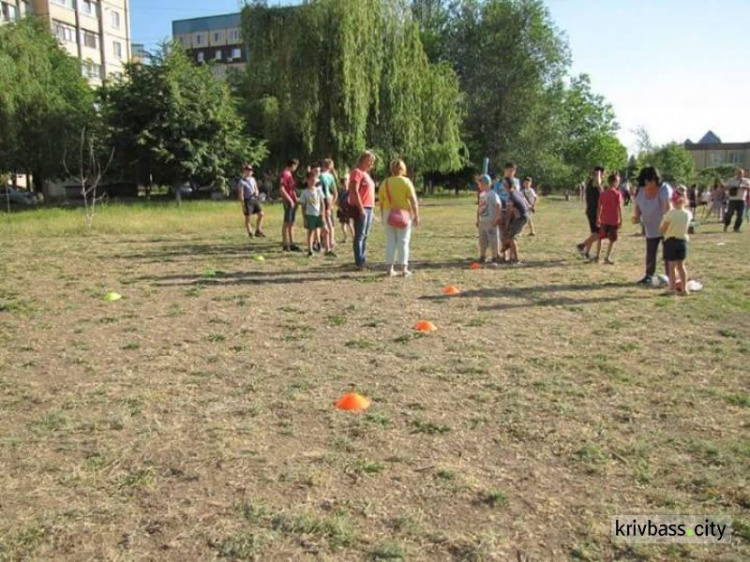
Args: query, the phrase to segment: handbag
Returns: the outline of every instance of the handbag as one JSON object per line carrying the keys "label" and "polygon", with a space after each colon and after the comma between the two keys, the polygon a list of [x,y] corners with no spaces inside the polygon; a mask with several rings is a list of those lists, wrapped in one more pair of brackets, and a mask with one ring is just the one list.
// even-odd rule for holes
{"label": "handbag", "polygon": [[[400,209],[395,209],[391,208],[387,217],[387,221],[390,226],[397,229],[405,229],[411,224],[411,215],[408,211]],[[392,207],[393,202],[389,186],[388,180],[386,180],[386,194],[390,204]]]}

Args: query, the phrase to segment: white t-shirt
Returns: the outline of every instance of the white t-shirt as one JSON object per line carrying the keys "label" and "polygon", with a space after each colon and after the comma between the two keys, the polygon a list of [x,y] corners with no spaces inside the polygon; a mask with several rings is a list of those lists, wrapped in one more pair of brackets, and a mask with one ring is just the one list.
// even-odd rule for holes
{"label": "white t-shirt", "polygon": [[316,216],[321,216],[323,208],[324,195],[322,189],[317,185],[313,190],[305,189],[300,196],[300,204],[303,206],[305,215]]}
{"label": "white t-shirt", "polygon": [[525,189],[524,188],[523,193],[528,202],[530,207],[533,207],[538,197],[534,189],[530,187],[530,188]]}
{"label": "white t-shirt", "polygon": [[746,178],[739,179],[735,177],[728,181],[726,185],[726,191],[729,197],[729,200],[736,201],[744,201],[748,189],[750,191],[750,179]]}

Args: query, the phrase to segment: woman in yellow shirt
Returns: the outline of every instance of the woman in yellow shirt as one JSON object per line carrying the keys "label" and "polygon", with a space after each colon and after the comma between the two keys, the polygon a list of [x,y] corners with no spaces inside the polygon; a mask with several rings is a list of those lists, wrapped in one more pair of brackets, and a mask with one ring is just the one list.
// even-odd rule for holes
{"label": "woman in yellow shirt", "polygon": [[[405,277],[411,276],[408,266],[409,258],[409,249],[412,227],[420,225],[419,207],[413,184],[406,176],[407,171],[404,161],[396,159],[392,161],[390,167],[390,176],[379,186],[379,201],[386,238],[386,260],[388,276],[395,276],[394,266],[396,262],[401,268],[401,274]],[[397,226],[391,223],[402,222]],[[393,220],[388,220],[393,216]]]}

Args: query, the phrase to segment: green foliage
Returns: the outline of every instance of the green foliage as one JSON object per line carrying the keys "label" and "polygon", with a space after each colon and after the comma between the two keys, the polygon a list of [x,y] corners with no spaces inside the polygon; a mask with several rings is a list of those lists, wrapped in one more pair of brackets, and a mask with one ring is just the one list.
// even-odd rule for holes
{"label": "green foliage", "polygon": [[696,176],[697,181],[702,185],[707,186],[713,186],[716,181],[724,181],[734,176],[736,166],[732,164],[723,164],[718,166],[706,168],[697,173]]}
{"label": "green foliage", "polygon": [[295,8],[268,8],[263,1],[252,4],[243,13],[244,36],[251,39],[248,71],[234,79],[234,88],[245,101],[242,106],[250,131],[267,136],[274,163],[280,164],[291,157],[330,157],[351,163],[362,149],[370,147],[383,157],[403,156],[412,168],[450,171],[463,165],[460,126],[463,115],[458,79],[447,65],[431,65],[423,49],[418,26],[404,0],[317,0]]}
{"label": "green foliage", "polygon": [[215,79],[207,65],[193,65],[180,44],[163,44],[157,53],[151,55],[149,64],[129,64],[126,69],[126,79],[120,83],[108,85],[102,89],[103,111],[112,131],[113,139],[119,149],[118,162],[121,168],[137,165],[140,179],[145,180],[151,173],[155,182],[170,185],[190,179],[202,182],[223,182],[224,178],[236,174],[242,162],[259,163],[267,154],[264,144],[253,140],[245,135],[235,102],[227,85]]}
{"label": "green foliage", "polygon": [[77,154],[80,149],[80,134],[84,126],[94,127],[98,119],[94,109],[94,94],[81,75],[80,62],[70,56],[58,43],[44,24],[33,18],[27,18],[18,23],[0,26],[0,149],[0,169],[33,174],[38,187],[44,180],[61,177],[64,173],[63,161],[66,154]]}
{"label": "green foliage", "polygon": [[475,164],[484,156],[489,156],[496,170],[507,160],[519,161],[522,175],[533,175],[538,182],[548,186],[570,185],[586,177],[592,165],[600,163],[611,169],[623,169],[627,159],[627,151],[616,138],[617,126],[611,106],[600,96],[592,92],[589,79],[584,75],[566,79],[571,57],[564,36],[556,29],[547,9],[540,0],[458,0],[454,2],[435,0],[412,0],[412,8],[421,26],[423,39],[441,42],[429,48],[433,59],[448,61],[460,78],[460,84],[466,96],[468,109],[462,132]]}
{"label": "green foliage", "polygon": [[655,166],[659,171],[663,179],[671,183],[678,183],[688,185],[696,181],[697,177],[694,160],[690,154],[682,145],[675,143],[668,144],[654,148],[649,152],[642,151],[636,159],[634,167],[636,172],[646,166]]}

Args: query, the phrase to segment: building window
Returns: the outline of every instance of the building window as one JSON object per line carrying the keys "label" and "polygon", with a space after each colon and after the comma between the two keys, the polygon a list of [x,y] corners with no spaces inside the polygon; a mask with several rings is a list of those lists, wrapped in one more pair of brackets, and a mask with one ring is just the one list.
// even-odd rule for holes
{"label": "building window", "polygon": [[87,61],[82,64],[82,72],[83,76],[92,79],[100,79],[102,75],[102,65],[94,63],[90,61]]}
{"label": "building window", "polygon": [[197,45],[201,45],[202,43],[202,35],[198,34],[195,39]]}
{"label": "building window", "polygon": [[221,50],[217,50],[215,53],[214,61],[221,61],[222,59],[222,52]]}
{"label": "building window", "polygon": [[20,8],[20,16],[23,17],[31,13],[29,2],[25,0],[24,0],[19,4]]}
{"label": "building window", "polygon": [[52,0],[52,3],[55,4],[71,9],[74,9],[74,0]]}
{"label": "building window", "polygon": [[732,164],[741,164],[742,162],[742,157],[741,153],[734,152],[730,153],[729,154],[728,162]]}
{"label": "building window", "polygon": [[215,34],[214,32],[214,42],[219,42],[220,40],[220,33],[216,32]]}
{"label": "building window", "polygon": [[75,42],[75,29],[70,26],[57,21],[53,21],[53,30],[54,34],[60,41],[67,42]]}
{"label": "building window", "polygon": [[235,29],[236,30],[232,30],[231,35],[231,37],[232,41],[236,42],[240,41],[240,31]]}
{"label": "building window", "polygon": [[205,61],[205,55],[203,51],[199,51],[197,54],[197,62],[202,63]]}
{"label": "building window", "polygon": [[96,7],[95,3],[90,0],[84,0],[81,4],[81,10],[84,14],[89,15],[96,15]]}
{"label": "building window", "polygon": [[723,162],[722,154],[717,152],[712,152],[711,155],[710,162],[711,160],[711,165],[714,166],[722,164]]}
{"label": "building window", "polygon": [[2,3],[0,6],[2,8],[2,12],[0,15],[0,20],[7,22],[14,22],[18,20],[18,15],[16,7],[10,4]]}
{"label": "building window", "polygon": [[83,42],[85,46],[91,48],[96,49],[98,45],[98,39],[97,35],[93,33],[88,31],[83,31]]}
{"label": "building window", "polygon": [[113,44],[113,49],[114,55],[116,59],[121,60],[123,59],[122,47],[122,43],[118,42],[119,41],[114,41]]}
{"label": "building window", "polygon": [[117,11],[112,10],[110,18],[111,20],[111,27],[115,29],[120,29],[120,13]]}
{"label": "building window", "polygon": [[231,51],[231,56],[230,54],[229,60],[240,59],[242,55],[241,50],[240,48],[233,48]]}

